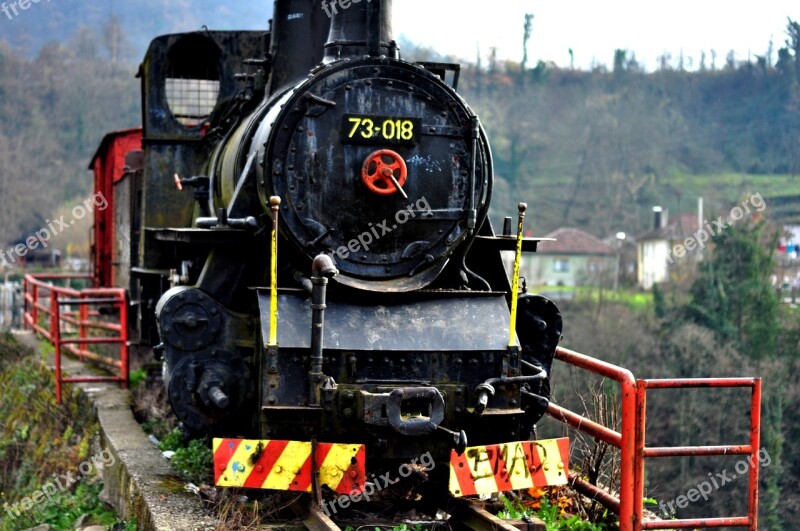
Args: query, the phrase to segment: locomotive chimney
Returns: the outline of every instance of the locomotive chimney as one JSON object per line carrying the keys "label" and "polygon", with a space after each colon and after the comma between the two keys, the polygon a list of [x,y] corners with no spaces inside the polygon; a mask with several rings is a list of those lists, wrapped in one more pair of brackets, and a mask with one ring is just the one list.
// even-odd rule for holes
{"label": "locomotive chimney", "polygon": [[328,63],[345,58],[368,55],[397,57],[398,53],[392,30],[392,0],[323,0],[323,8],[331,18],[330,32],[325,47],[324,63]]}
{"label": "locomotive chimney", "polygon": [[275,0],[271,32],[271,44],[272,66],[269,94],[276,94],[307,77],[309,72],[322,61],[326,39],[329,33],[330,21],[318,4],[304,0]]}

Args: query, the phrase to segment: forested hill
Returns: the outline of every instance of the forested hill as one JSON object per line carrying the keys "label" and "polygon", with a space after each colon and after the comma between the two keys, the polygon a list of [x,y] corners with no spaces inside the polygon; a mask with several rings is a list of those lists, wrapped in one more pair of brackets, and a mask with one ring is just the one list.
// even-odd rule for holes
{"label": "forested hill", "polygon": [[[493,201],[494,219],[515,213],[518,200],[525,199],[534,213],[537,232],[547,232],[561,226],[581,227],[601,237],[620,231],[635,234],[650,226],[652,205],[662,205],[674,213],[693,210],[699,196],[705,197],[706,214],[727,212],[744,194],[760,193],[771,202],[769,217],[786,222],[800,223],[800,84],[800,23],[787,19],[786,32],[778,45],[765,41],[763,54],[742,62],[730,51],[723,60],[708,52],[698,59],[663,56],[656,71],[646,72],[636,60],[635,50],[617,50],[607,65],[599,65],[590,72],[541,62],[533,68],[490,59],[482,65],[466,65],[459,90],[480,116],[492,146],[497,181]],[[438,60],[432,50],[412,50],[417,59]],[[699,67],[691,71],[684,66],[691,62]]]}
{"label": "forested hill", "polygon": [[[800,84],[800,25],[791,21],[789,45],[780,48],[771,60],[764,57],[690,72],[670,63],[653,72],[645,72],[631,59],[632,53],[619,50],[614,65],[587,72],[542,64],[523,72],[517,64],[488,65],[482,69],[467,68],[460,90],[477,111],[492,143],[496,174],[502,178],[494,206],[513,213],[518,197],[526,198],[537,213],[539,230],[551,230],[560,226],[580,226],[601,237],[618,231],[635,232],[650,223],[652,205],[662,205],[674,213],[693,209],[698,196],[703,196],[710,211],[725,212],[745,194],[760,193],[765,197],[781,200],[800,197]],[[793,212],[770,209],[770,217],[792,222],[800,221],[796,203]]]}
{"label": "forested hill", "polygon": [[14,50],[27,56],[35,56],[48,41],[67,42],[80,26],[91,28],[106,39],[112,38],[108,32],[110,20],[115,17],[118,21],[129,45],[127,52],[133,59],[139,59],[154,36],[166,33],[198,30],[204,25],[214,30],[229,29],[266,29],[272,14],[272,2],[226,2],[207,0],[107,0],[98,1],[76,0],[34,0],[25,11],[17,8],[18,16],[9,10],[8,14],[0,13],[0,40],[5,40]]}
{"label": "forested hill", "polygon": [[[494,217],[512,214],[519,199],[530,203],[534,230],[540,234],[564,225],[583,228],[600,237],[619,231],[635,234],[649,227],[651,205],[660,204],[675,212],[692,209],[698,195],[705,196],[708,214],[728,208],[743,194],[758,192],[769,200],[778,196],[800,197],[800,184],[795,176],[800,170],[800,25],[790,20],[784,45],[749,61],[728,60],[689,71],[676,61],[664,61],[655,72],[646,72],[635,62],[634,51],[619,51],[608,63],[588,72],[543,63],[524,69],[519,63],[491,61],[482,65],[464,65],[459,90],[482,119],[492,147],[495,166]],[[0,12],[0,202],[0,245],[32,233],[54,216],[57,208],[89,194],[92,180],[85,168],[105,132],[140,124],[139,84],[134,77],[147,40],[162,32],[196,29],[209,19],[219,22],[215,27],[251,27],[270,16],[200,0],[144,0],[136,2],[79,2],[71,0],[42,0],[10,21]],[[439,59],[434,52],[400,41],[406,59]],[[9,28],[21,39],[12,45],[3,41]],[[52,39],[33,54],[34,40]],[[29,38],[30,48],[19,45]]]}

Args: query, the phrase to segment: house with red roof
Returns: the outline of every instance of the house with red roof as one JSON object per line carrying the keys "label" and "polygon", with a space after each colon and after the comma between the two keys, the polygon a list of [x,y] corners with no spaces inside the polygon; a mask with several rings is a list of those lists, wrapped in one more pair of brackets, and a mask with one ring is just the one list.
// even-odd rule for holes
{"label": "house with red roof", "polygon": [[613,281],[617,257],[615,249],[594,236],[580,229],[563,227],[549,233],[544,237],[556,239],[553,241],[543,241],[539,243],[536,253],[525,255],[522,267],[523,274],[530,285],[568,286],[608,284]]}

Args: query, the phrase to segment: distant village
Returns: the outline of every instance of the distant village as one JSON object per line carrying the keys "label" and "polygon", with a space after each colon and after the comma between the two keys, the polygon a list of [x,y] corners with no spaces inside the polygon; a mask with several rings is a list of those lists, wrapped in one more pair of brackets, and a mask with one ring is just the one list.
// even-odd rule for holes
{"label": "distant village", "polygon": [[[692,273],[698,262],[702,261],[709,247],[711,236],[737,220],[729,218],[720,222],[709,222],[703,215],[702,199],[698,199],[697,212],[684,212],[672,217],[664,207],[652,206],[652,227],[639,235],[623,232],[607,235],[595,235],[575,227],[561,227],[543,236],[536,253],[528,254],[523,257],[522,272],[529,286],[552,299],[572,299],[581,287],[602,288],[611,290],[624,289],[651,290],[655,284],[680,281]],[[778,247],[774,250],[775,270],[771,278],[773,287],[782,294],[784,301],[794,303],[800,288],[800,225],[784,225]],[[751,213],[743,203],[731,210],[734,219],[739,209],[743,216]],[[759,208],[752,208],[752,212],[759,212]]]}

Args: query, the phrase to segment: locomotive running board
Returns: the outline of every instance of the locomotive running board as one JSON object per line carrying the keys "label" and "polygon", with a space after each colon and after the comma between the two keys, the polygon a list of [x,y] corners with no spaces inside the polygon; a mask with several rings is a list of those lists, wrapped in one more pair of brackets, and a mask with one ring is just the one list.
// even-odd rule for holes
{"label": "locomotive running board", "polygon": [[311,492],[315,473],[319,473],[318,480],[320,485],[325,484],[337,493],[348,494],[362,491],[366,477],[365,456],[365,445],[358,444],[316,443],[314,455],[312,460],[312,441],[260,440],[223,438],[213,438],[213,454],[215,485],[225,487],[236,487]]}
{"label": "locomotive running board", "polygon": [[568,478],[569,438],[563,438],[543,440],[510,442],[499,444],[469,447],[459,456],[455,451],[451,451],[449,490],[453,496],[458,497],[548,486],[566,485]]}

